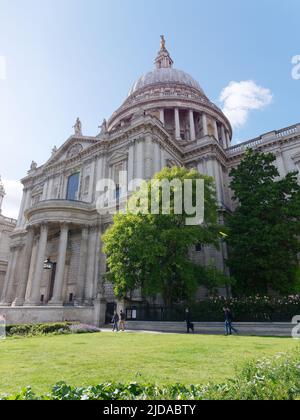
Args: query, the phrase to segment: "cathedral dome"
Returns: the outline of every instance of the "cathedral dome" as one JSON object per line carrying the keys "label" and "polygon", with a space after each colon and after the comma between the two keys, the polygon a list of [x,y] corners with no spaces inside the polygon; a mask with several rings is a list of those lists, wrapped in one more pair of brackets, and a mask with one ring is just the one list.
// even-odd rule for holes
{"label": "cathedral dome", "polygon": [[204,91],[196,80],[188,74],[180,70],[175,69],[171,67],[162,68],[158,68],[140,77],[134,84],[129,92],[128,97],[140,90],[148,87],[171,83],[177,84],[190,87],[195,89],[199,91],[203,97],[205,95]]}

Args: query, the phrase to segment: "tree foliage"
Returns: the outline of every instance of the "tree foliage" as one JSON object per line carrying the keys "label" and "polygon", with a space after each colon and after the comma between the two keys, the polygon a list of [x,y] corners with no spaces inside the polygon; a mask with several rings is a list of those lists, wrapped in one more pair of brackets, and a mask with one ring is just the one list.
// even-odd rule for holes
{"label": "tree foliage", "polygon": [[297,280],[299,276],[297,255],[300,251],[299,235],[300,229],[300,188],[297,181],[297,172],[291,172],[281,179],[274,163],[276,159],[273,154],[259,153],[249,150],[240,165],[231,171],[231,188],[234,192],[234,198],[239,204],[234,214],[228,220],[228,226],[230,230],[228,241],[230,248],[229,266],[233,275],[238,280],[235,289],[236,293],[244,294],[267,293],[272,290],[283,294],[295,292],[297,285]]}
{"label": "tree foliage", "polygon": [[[183,214],[174,214],[174,199],[176,192],[176,186],[171,187],[170,214],[163,214],[162,197],[160,193],[159,198],[159,214],[146,214],[130,212],[115,214],[113,225],[107,230],[103,237],[104,245],[104,251],[107,255],[110,272],[110,278],[114,284],[116,297],[123,298],[136,289],[141,289],[144,296],[150,297],[158,294],[162,295],[166,304],[188,299],[194,294],[201,282],[201,270],[190,261],[189,256],[190,247],[199,243],[206,245],[218,245],[218,235],[217,212],[214,183],[212,178],[199,174],[196,170],[189,171],[183,168],[166,168],[155,176],[155,181],[178,179],[182,181],[189,179],[193,181],[193,202],[196,196],[196,179],[204,179],[204,194],[205,204],[204,225],[186,226],[186,216],[191,217],[183,210]],[[128,209],[132,200],[138,201],[139,195],[135,193],[129,201]],[[147,191],[150,196],[153,183],[149,182],[147,186]]]}

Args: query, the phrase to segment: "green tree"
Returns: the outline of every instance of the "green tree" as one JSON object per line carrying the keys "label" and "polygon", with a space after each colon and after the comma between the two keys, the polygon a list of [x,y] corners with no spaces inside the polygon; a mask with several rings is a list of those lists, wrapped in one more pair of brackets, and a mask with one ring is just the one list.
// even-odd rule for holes
{"label": "green tree", "polygon": [[[158,182],[166,179],[169,181],[178,180],[182,182],[187,179],[192,180],[192,190],[193,200],[195,204],[197,189],[195,180],[204,179],[204,194],[205,206],[204,221],[202,225],[186,226],[186,217],[192,217],[184,212],[180,214],[175,214],[175,198],[179,188],[174,184],[171,189],[170,214],[163,214],[162,195],[162,188],[158,189],[158,197],[159,209],[158,214],[143,214],[144,211],[120,213],[114,216],[114,222],[103,236],[104,245],[104,251],[107,255],[110,272],[110,278],[114,284],[116,296],[123,299],[132,291],[141,288],[143,295],[149,297],[161,294],[166,304],[190,299],[201,283],[201,270],[189,260],[189,248],[199,243],[206,245],[210,244],[218,246],[218,237],[219,227],[217,223],[217,210],[214,183],[211,177],[201,175],[196,171],[175,167],[170,169],[166,168],[154,177],[154,181]],[[146,184],[146,195],[149,200],[146,210],[150,210],[151,206],[150,194],[153,190],[153,181]],[[127,205],[130,210],[132,202],[137,202],[141,205],[141,192],[134,194]],[[185,186],[181,192],[185,192]]]}
{"label": "green tree", "polygon": [[300,244],[298,238],[300,230],[300,188],[297,181],[297,172],[292,172],[280,180],[278,171],[274,163],[276,159],[274,155],[255,152],[249,149],[245,157],[238,167],[232,170],[230,174],[232,178],[231,188],[234,192],[234,198],[237,202],[238,206],[235,212],[228,220],[229,233],[228,242],[230,249],[229,266],[233,275],[236,279],[237,283],[234,290],[238,294],[244,294],[267,293],[272,290],[284,294],[293,292],[297,289],[298,267],[297,255],[300,251]]}

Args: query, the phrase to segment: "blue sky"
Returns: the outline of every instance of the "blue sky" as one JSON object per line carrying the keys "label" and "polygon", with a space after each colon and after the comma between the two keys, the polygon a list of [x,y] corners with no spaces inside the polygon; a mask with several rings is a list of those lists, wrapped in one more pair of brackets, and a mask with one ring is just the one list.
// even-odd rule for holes
{"label": "blue sky", "polygon": [[[0,173],[7,184],[8,196],[6,202],[6,212],[13,215],[19,194],[13,181],[23,178],[33,159],[41,164],[47,160],[53,146],[60,146],[72,132],[72,127],[77,117],[82,119],[84,134],[95,135],[103,118],[107,118],[120,106],[133,82],[143,73],[152,69],[154,59],[159,48],[159,35],[165,34],[168,48],[175,63],[175,67],[186,71],[199,81],[209,98],[223,108],[226,104],[220,102],[221,91],[235,81],[239,90],[244,86],[240,82],[252,80],[259,89],[258,93],[263,96],[261,105],[248,113],[244,122],[237,124],[234,135],[235,141],[246,140],[271,130],[280,128],[300,122],[299,109],[300,80],[296,81],[291,76],[293,56],[300,54],[299,30],[300,0],[209,0],[25,0],[0,0],[0,94]],[[227,96],[227,106],[231,98],[231,88]]]}

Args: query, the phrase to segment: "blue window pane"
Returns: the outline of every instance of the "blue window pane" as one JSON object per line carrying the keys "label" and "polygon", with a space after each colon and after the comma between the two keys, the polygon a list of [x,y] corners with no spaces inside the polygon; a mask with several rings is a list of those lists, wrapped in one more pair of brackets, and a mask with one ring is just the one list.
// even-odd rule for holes
{"label": "blue window pane", "polygon": [[67,196],[67,200],[78,200],[79,179],[79,173],[78,173],[71,175],[68,180]]}

